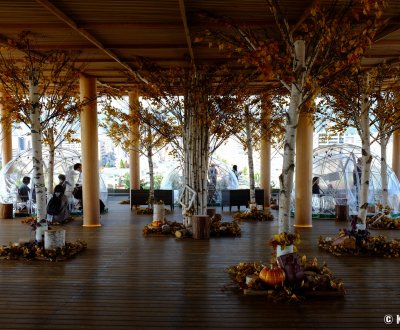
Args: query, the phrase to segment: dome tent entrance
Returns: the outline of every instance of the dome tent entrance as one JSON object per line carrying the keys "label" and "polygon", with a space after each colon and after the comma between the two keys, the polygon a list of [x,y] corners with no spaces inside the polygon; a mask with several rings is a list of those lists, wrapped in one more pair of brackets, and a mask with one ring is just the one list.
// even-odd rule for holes
{"label": "dome tent entrance", "polygon": [[[318,181],[319,189],[319,194],[313,194],[312,204],[313,210],[313,214],[317,216],[327,216],[335,214],[335,206],[347,204],[351,214],[356,214],[358,211],[359,172],[357,172],[357,160],[361,158],[362,154],[362,149],[358,146],[347,144],[338,144],[315,148],[313,154],[313,166],[312,173],[313,181]],[[372,154],[371,173],[369,187],[369,193],[368,202],[372,205],[382,202],[381,168],[380,157],[376,155]],[[390,167],[388,165],[388,184],[389,206],[393,209],[393,213],[399,213],[400,188],[400,184],[398,179]]]}

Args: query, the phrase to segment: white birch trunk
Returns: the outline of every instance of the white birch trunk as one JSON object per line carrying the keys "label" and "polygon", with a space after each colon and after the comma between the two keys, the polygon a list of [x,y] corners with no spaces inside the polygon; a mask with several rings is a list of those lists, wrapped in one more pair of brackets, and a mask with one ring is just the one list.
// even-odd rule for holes
{"label": "white birch trunk", "polygon": [[54,134],[53,130],[51,128],[48,130],[49,136],[48,135],[49,145],[49,154],[48,173],[48,189],[51,194],[53,193],[54,187],[54,169],[55,153]]}
{"label": "white birch trunk", "polygon": [[[290,207],[291,195],[293,188],[295,149],[296,134],[299,115],[299,109],[302,99],[302,93],[303,73],[299,74],[296,82],[292,83],[289,108],[287,115],[284,149],[282,172],[280,176],[279,218],[278,216],[279,226],[279,233],[290,231]],[[297,40],[295,43],[295,49],[294,70],[296,71],[303,72],[305,64],[305,44],[303,40]]]}
{"label": "white birch trunk", "polygon": [[33,70],[30,74],[29,79],[29,93],[31,105],[30,119],[31,123],[32,154],[33,170],[33,178],[34,176],[36,195],[37,221],[39,221],[46,218],[46,194],[44,181],[42,149],[42,131],[40,121],[40,112],[38,86],[39,84],[37,71]]}
{"label": "white birch trunk", "polygon": [[[202,95],[200,85],[207,82],[201,81],[196,74],[192,74],[192,82],[185,101],[185,127],[183,140],[184,144],[185,158],[184,170],[185,184],[192,188],[196,193],[196,198],[193,210],[194,214],[201,215],[206,215],[207,203],[207,182],[208,164],[209,142],[209,132],[207,122],[207,95]],[[188,197],[185,201],[188,202]]]}
{"label": "white birch trunk", "polygon": [[[250,204],[256,204],[255,189],[254,171],[253,150],[252,137],[250,120],[246,120],[246,144],[248,160],[249,172],[250,195],[249,205]],[[246,111],[246,116],[250,116],[249,110],[247,106]]]}
{"label": "white birch trunk", "polygon": [[362,222],[365,227],[366,224],[366,220],[368,204],[369,182],[370,178],[370,170],[372,159],[370,148],[370,135],[369,112],[369,100],[367,95],[363,94],[361,97],[361,109],[360,122],[361,130],[362,152],[362,162],[361,181],[361,185],[359,195],[359,204],[358,217]]}
{"label": "white birch trunk", "polygon": [[146,150],[147,148],[147,154],[149,170],[150,185],[149,190],[149,205],[153,206],[154,202],[154,169],[152,157],[153,153],[152,146],[153,141],[151,129],[150,125],[148,125],[147,130],[147,142],[148,144]]}
{"label": "white birch trunk", "polygon": [[381,136],[380,140],[381,152],[381,175],[382,195],[382,199],[381,203],[385,206],[389,204],[388,195],[388,183],[387,168],[388,168],[386,160],[387,158],[387,149],[388,139],[385,134],[381,134],[385,136]]}

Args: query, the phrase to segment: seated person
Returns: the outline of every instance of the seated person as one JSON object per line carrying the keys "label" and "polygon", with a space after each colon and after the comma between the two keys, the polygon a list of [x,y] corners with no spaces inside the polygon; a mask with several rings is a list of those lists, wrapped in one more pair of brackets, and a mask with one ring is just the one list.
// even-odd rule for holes
{"label": "seated person", "polygon": [[57,222],[62,223],[66,221],[70,216],[68,208],[68,198],[64,194],[64,188],[60,185],[55,185],[53,197],[49,201],[47,207],[47,220],[51,222]]}
{"label": "seated person", "polygon": [[64,190],[64,194],[66,194],[66,191],[68,191],[71,189],[66,189],[72,186],[66,179],[66,176],[63,174],[59,174],[58,177],[59,181],[59,185],[61,185],[62,186]]}
{"label": "seated person", "polygon": [[18,189],[18,195],[21,201],[23,202],[27,202],[29,199],[30,190],[31,190],[29,186],[31,180],[30,177],[25,176],[22,180],[22,184]]}

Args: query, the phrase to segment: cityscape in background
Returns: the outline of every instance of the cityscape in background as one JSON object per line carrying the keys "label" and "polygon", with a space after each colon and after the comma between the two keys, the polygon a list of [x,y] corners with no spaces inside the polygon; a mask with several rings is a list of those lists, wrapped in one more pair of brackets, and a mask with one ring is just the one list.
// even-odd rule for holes
{"label": "cityscape in background", "polygon": [[[99,164],[102,177],[106,185],[110,189],[129,189],[129,155],[120,147],[114,145],[112,141],[106,134],[100,133],[98,145],[99,155]],[[212,157],[225,164],[227,169],[231,169],[234,164],[237,166],[240,173],[239,182],[240,188],[248,188],[249,183],[248,176],[248,160],[247,155],[239,143],[232,139],[217,150]],[[361,140],[354,130],[350,130],[344,135],[328,135],[322,132],[314,133],[313,142],[313,148],[335,144],[350,144],[361,145]],[[166,178],[170,172],[176,169],[179,165],[178,161],[168,154],[168,149],[162,149],[153,158],[156,181],[156,185],[160,185],[163,178]],[[13,147],[13,158],[23,151],[31,148],[31,137],[20,129],[14,130],[12,139]],[[278,179],[281,172],[282,164],[282,150],[277,150],[273,148],[272,152],[271,167],[271,183],[272,187],[278,188]],[[147,157],[141,156],[140,161],[141,183],[143,187],[147,187],[149,180]],[[257,187],[259,184],[260,160],[259,151],[254,151],[254,166],[256,182]],[[71,149],[81,154],[81,145],[78,143],[71,143],[63,142],[61,147],[65,149]],[[391,152],[392,144],[390,140],[388,147],[388,163],[390,166],[392,157]],[[377,155],[381,154],[377,143],[372,146],[372,152]]]}

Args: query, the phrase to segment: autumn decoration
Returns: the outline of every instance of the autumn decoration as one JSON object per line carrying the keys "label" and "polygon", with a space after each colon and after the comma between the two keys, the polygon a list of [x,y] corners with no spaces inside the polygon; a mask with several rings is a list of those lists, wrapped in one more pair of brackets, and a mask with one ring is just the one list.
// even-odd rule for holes
{"label": "autumn decoration", "polygon": [[292,233],[282,232],[278,234],[274,235],[272,241],[271,239],[268,243],[274,248],[275,252],[278,246],[280,246],[282,250],[283,249],[284,249],[288,246],[293,245],[295,253],[297,250],[297,245],[300,244],[300,235],[297,233]]}
{"label": "autumn decoration", "polygon": [[372,217],[367,218],[367,222],[368,228],[373,229],[399,229],[400,227],[400,219],[392,217],[391,214],[393,212],[393,208],[387,205],[385,205],[378,203],[376,206],[378,212]]}
{"label": "autumn decoration", "polygon": [[285,271],[276,265],[272,265],[271,267],[265,267],[261,270],[259,274],[259,278],[265,283],[270,286],[275,286],[277,285],[282,286],[285,280]]}
{"label": "autumn decoration", "polygon": [[87,243],[79,240],[74,243],[66,242],[65,246],[59,247],[52,249],[44,249],[43,242],[35,242],[37,241],[22,243],[9,243],[9,245],[4,245],[0,246],[0,260],[11,260],[24,259],[29,260],[52,261],[64,261],[73,257],[87,248]]}
{"label": "autumn decoration", "polygon": [[252,209],[247,210],[249,211],[235,213],[234,218],[234,219],[238,221],[243,220],[249,220],[268,221],[273,221],[274,217],[270,211],[263,212],[262,210]]}
{"label": "autumn decoration", "polygon": [[376,236],[371,236],[369,231],[367,229],[363,230],[357,229],[356,225],[353,220],[351,230],[345,229],[341,229],[338,236],[334,238],[330,237],[319,237],[318,244],[320,248],[329,252],[336,256],[347,255],[357,255],[387,257],[400,257],[400,240],[396,239],[389,240],[385,237],[380,235]]}
{"label": "autumn decoration", "polygon": [[[177,238],[190,238],[192,235],[191,230],[187,228],[181,223],[166,221],[152,221],[151,223],[146,225],[143,230],[143,236],[174,236]],[[239,225],[236,221],[228,222],[222,222],[222,218],[220,214],[215,214],[210,220],[210,237],[236,237],[241,235],[241,229]]]}
{"label": "autumn decoration", "polygon": [[235,288],[237,288],[246,295],[265,295],[274,302],[284,302],[297,303],[303,301],[306,297],[321,296],[343,296],[345,292],[344,284],[341,280],[334,278],[333,274],[326,264],[319,265],[316,258],[310,261],[307,260],[306,255],[298,258],[304,273],[304,277],[301,283],[288,283],[284,270],[275,264],[270,267],[265,266],[259,262],[240,262],[238,265],[229,267],[227,270],[233,282]]}

